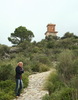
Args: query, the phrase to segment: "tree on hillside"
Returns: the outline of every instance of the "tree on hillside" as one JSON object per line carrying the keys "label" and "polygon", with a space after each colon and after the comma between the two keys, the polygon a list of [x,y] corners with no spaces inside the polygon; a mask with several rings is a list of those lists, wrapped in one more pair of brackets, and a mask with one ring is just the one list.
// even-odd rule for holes
{"label": "tree on hillside", "polygon": [[69,38],[73,37],[77,37],[72,33],[68,32],[67,31],[61,39]]}
{"label": "tree on hillside", "polygon": [[23,42],[24,41],[29,41],[30,42],[34,36],[33,32],[27,29],[25,28],[27,27],[20,26],[19,27],[15,29],[14,33],[11,33],[11,37],[8,37],[8,40],[13,44],[19,44]]}

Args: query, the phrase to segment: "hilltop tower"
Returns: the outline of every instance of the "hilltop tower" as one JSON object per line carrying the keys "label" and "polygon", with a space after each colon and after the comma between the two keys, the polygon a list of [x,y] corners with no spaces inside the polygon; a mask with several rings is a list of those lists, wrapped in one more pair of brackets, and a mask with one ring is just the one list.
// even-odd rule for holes
{"label": "hilltop tower", "polygon": [[44,34],[47,36],[52,35],[53,36],[57,36],[57,33],[59,32],[55,31],[55,28],[56,24],[48,24],[47,27],[47,32]]}

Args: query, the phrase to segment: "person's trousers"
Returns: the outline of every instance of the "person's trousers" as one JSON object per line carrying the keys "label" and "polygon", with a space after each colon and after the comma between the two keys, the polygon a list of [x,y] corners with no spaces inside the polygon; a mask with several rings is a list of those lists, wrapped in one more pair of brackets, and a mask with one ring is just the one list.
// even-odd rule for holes
{"label": "person's trousers", "polygon": [[16,85],[15,92],[16,96],[20,96],[20,93],[23,87],[23,83],[21,79],[16,79]]}

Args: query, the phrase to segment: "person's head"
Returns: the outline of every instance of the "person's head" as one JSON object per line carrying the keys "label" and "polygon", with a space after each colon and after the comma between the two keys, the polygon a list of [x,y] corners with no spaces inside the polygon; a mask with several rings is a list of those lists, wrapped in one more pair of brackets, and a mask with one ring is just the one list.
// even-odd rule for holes
{"label": "person's head", "polygon": [[23,67],[23,62],[19,62],[18,65],[18,66]]}

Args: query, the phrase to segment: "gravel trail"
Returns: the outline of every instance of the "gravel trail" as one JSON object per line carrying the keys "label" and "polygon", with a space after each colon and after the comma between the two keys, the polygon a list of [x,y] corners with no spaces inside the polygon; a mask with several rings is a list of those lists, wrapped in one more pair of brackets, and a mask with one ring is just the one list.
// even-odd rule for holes
{"label": "gravel trail", "polygon": [[24,90],[24,91],[20,97],[17,98],[19,99],[13,99],[16,100],[42,100],[42,97],[46,94],[48,94],[48,91],[44,90],[43,87],[43,86],[47,78],[51,71],[46,71],[48,72],[44,72],[35,74],[29,76],[29,84],[27,88],[25,89]]}

